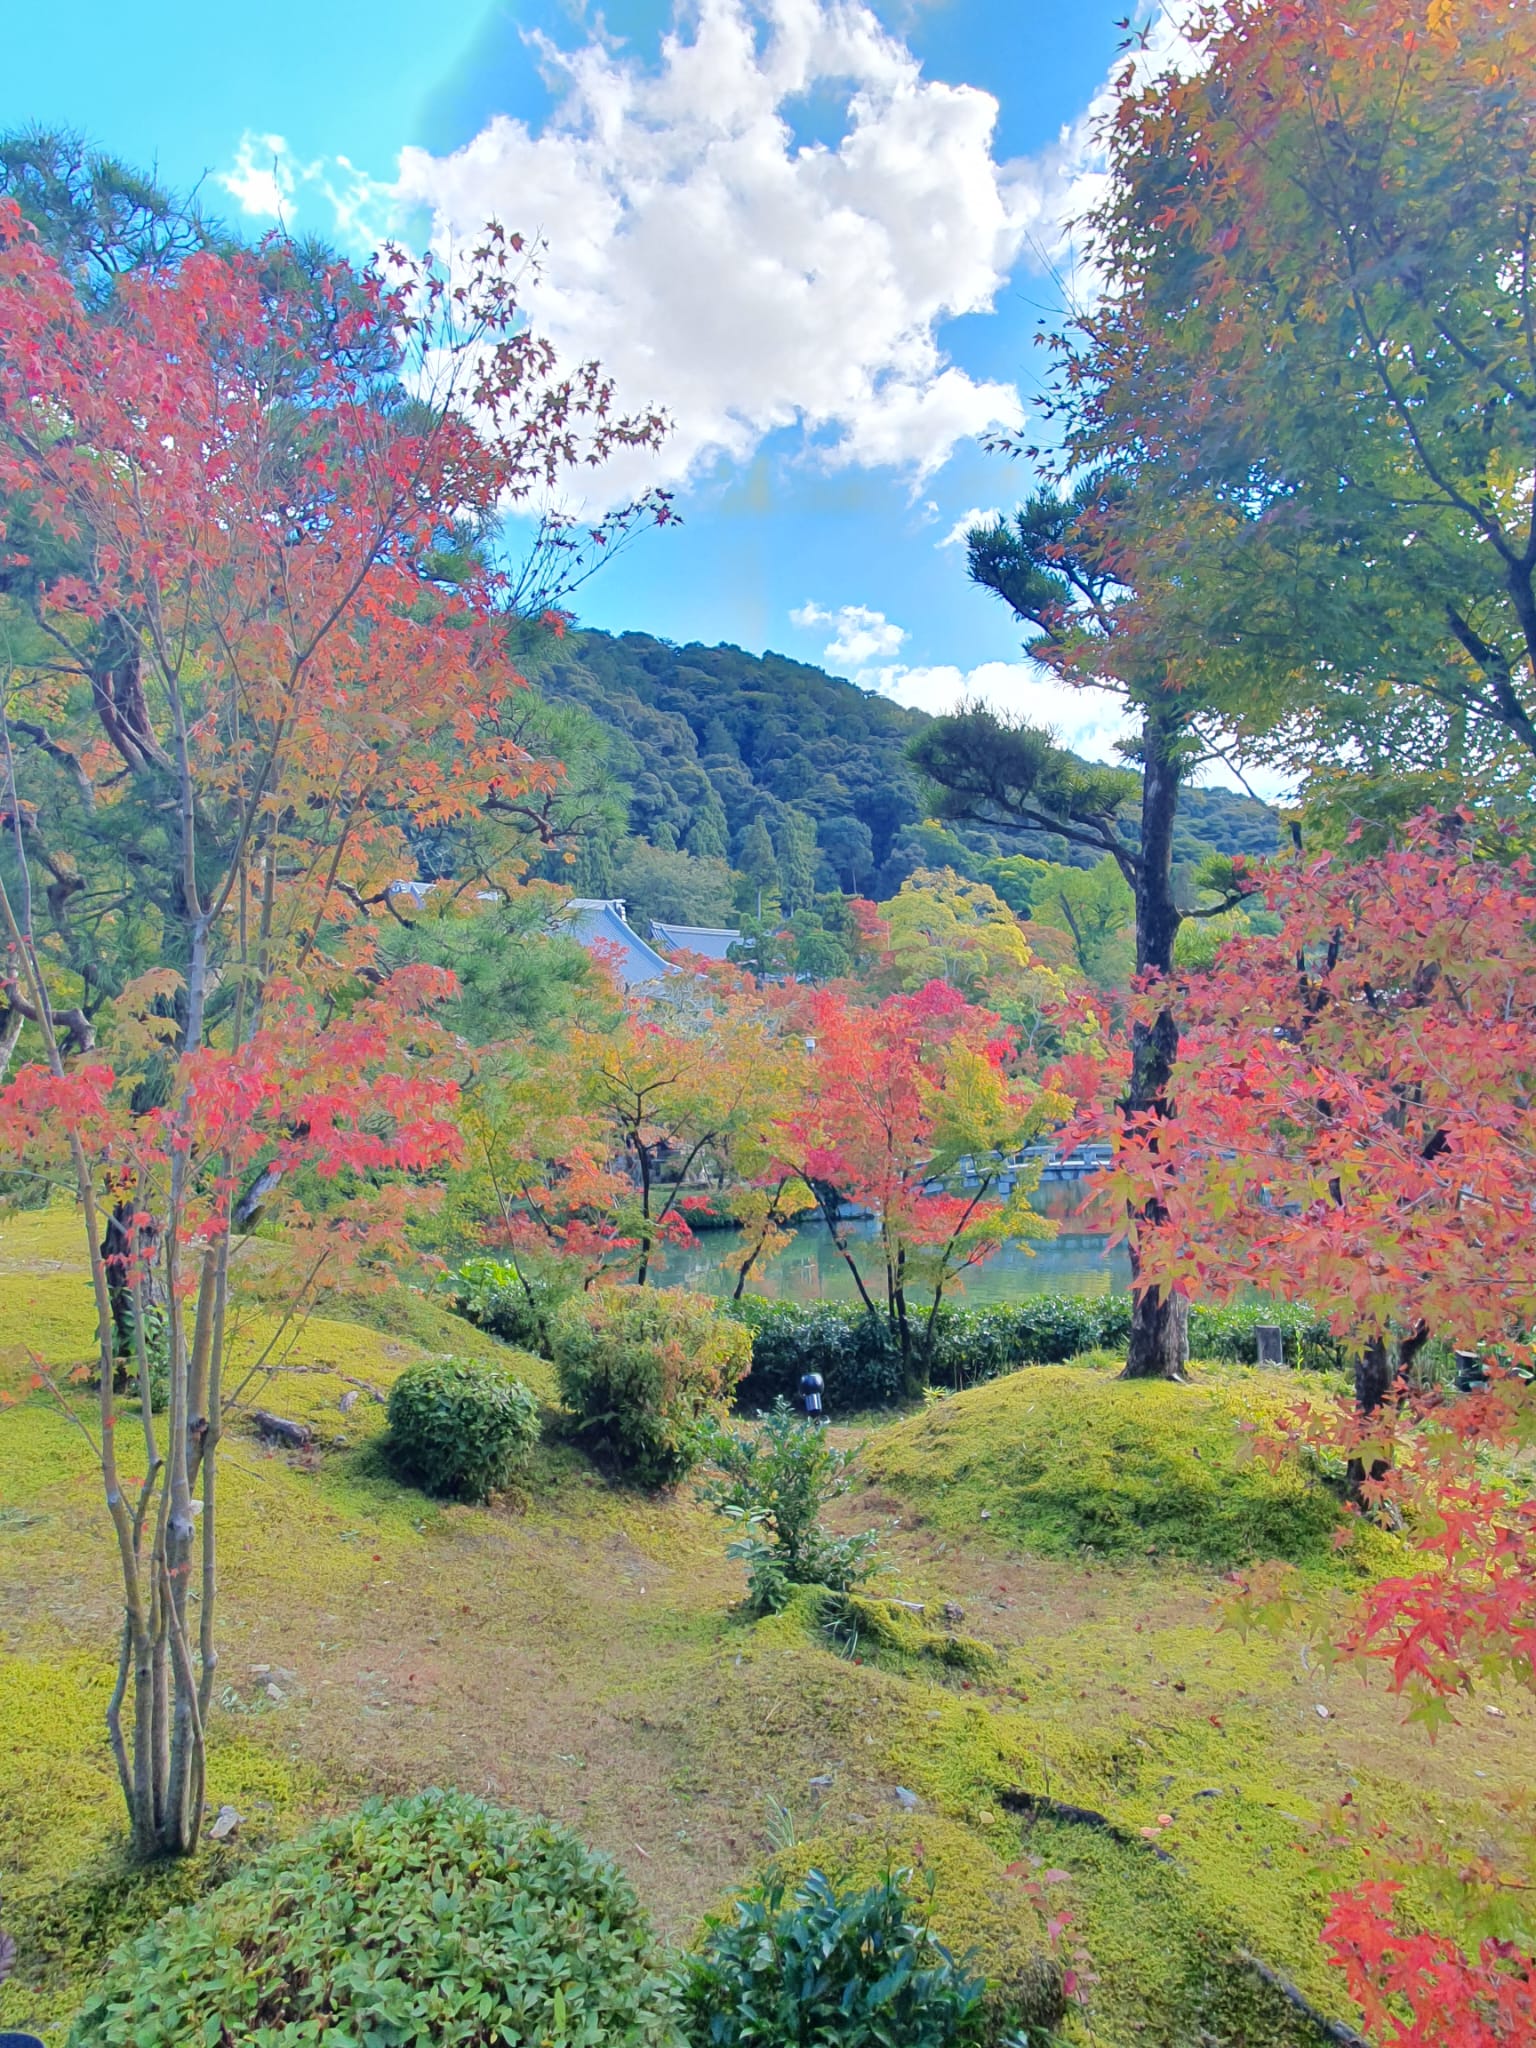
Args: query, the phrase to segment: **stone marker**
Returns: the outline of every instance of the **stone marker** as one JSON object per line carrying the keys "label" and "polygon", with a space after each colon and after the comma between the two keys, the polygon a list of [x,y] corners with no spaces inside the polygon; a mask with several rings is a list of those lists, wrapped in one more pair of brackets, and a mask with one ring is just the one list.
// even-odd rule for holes
{"label": "stone marker", "polygon": [[1280,1367],[1285,1364],[1282,1328],[1278,1326],[1268,1325],[1256,1325],[1257,1365]]}

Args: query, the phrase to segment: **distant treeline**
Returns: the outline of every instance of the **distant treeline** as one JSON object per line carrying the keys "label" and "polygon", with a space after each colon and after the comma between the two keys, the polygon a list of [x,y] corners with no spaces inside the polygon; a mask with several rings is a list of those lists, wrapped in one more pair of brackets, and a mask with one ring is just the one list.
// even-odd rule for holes
{"label": "distant treeline", "polygon": [[[1091,865],[1094,859],[1047,833],[938,832],[926,824],[922,792],[905,759],[905,747],[929,719],[811,666],[774,653],[757,657],[732,646],[675,646],[643,634],[582,631],[546,645],[529,666],[544,696],[585,710],[602,730],[604,767],[626,809],[630,842],[589,848],[576,881],[590,893],[629,893],[657,914],[731,914],[730,869],[778,893],[787,912],[813,893],[834,890],[888,899],[916,869],[948,865],[964,870],[1000,853]],[[1277,816],[1258,801],[1223,789],[1196,789],[1183,794],[1177,860],[1192,869],[1210,852],[1267,856],[1277,847]],[[633,841],[663,856],[681,854],[706,865],[647,859]]]}

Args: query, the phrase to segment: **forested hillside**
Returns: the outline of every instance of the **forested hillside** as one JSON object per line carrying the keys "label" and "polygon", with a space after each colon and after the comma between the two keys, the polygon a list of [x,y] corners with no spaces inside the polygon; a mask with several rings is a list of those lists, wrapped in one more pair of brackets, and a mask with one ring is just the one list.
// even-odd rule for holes
{"label": "forested hillside", "polygon": [[[669,914],[726,914],[731,900],[728,867],[746,875],[754,886],[778,887],[788,910],[818,890],[838,889],[887,899],[916,869],[948,864],[968,872],[1001,852],[1066,862],[1075,858],[1064,841],[1043,833],[993,834],[932,828],[904,749],[929,718],[781,654],[754,656],[732,646],[676,646],[643,634],[584,631],[541,648],[529,669],[546,697],[584,708],[602,729],[602,762],[626,805],[630,844],[589,845],[580,862],[582,887],[667,901]],[[1177,858],[1191,868],[1208,852],[1269,854],[1277,845],[1275,813],[1253,799],[1220,788],[1185,791]]]}

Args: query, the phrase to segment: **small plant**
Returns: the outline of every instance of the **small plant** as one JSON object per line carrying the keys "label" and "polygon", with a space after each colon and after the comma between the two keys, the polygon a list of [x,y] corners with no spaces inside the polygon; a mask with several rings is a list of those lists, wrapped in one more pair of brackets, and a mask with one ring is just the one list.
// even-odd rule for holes
{"label": "small plant", "polygon": [[320,2040],[380,2043],[452,2042],[466,2048],[511,2042],[558,2042],[576,2048],[623,2042],[633,2048],[684,2048],[675,1987],[661,1968],[646,1921],[623,1874],[564,1828],[490,1806],[461,1793],[432,1791],[400,1801],[377,1800],[272,1853],[194,1905],[170,1913],[116,1954],[69,2036],[70,2048],[184,2048],[190,2043],[262,2042],[264,2048],[297,2048]]}
{"label": "small plant", "polygon": [[639,1485],[654,1488],[675,1482],[693,1468],[704,1450],[706,1426],[749,1368],[752,1336],[741,1324],[721,1315],[710,1297],[685,1291],[613,1286],[568,1300],[551,1319],[551,1342],[562,1398],[589,1448]]}
{"label": "small plant", "polygon": [[430,1360],[405,1368],[390,1391],[388,1409],[391,1452],[408,1475],[430,1493],[460,1500],[481,1501],[508,1484],[517,1466],[538,1439],[538,1409],[533,1393],[500,1363],[444,1358]]}
{"label": "small plant", "polygon": [[727,1554],[747,1562],[749,1607],[758,1615],[781,1611],[795,1585],[814,1585],[845,1593],[871,1574],[877,1537],[873,1531],[846,1538],[833,1537],[821,1525],[820,1514],[830,1501],[847,1492],[853,1455],[830,1444],[823,1430],[802,1419],[780,1398],[754,1434],[736,1433],[716,1425],[707,1435],[707,1454],[722,1476],[700,1488],[700,1498],[745,1530]]}
{"label": "small plant", "polygon": [[821,1873],[813,1870],[789,1897],[780,1880],[758,1885],[737,1900],[732,1917],[709,1920],[698,1953],[685,1964],[684,1998],[695,2048],[901,2048],[967,2048],[983,2038],[984,1983],[959,1964],[932,1934],[925,1912],[910,1895],[911,1872],[890,1872],[869,1890],[840,1896]]}

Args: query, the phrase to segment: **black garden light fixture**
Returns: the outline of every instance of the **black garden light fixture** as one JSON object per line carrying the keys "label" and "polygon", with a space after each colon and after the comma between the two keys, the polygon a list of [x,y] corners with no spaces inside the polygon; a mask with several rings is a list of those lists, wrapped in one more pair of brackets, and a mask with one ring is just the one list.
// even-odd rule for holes
{"label": "black garden light fixture", "polygon": [[826,1419],[824,1408],[824,1380],[822,1374],[815,1372],[808,1372],[801,1376],[799,1383],[799,1392],[801,1404],[806,1421],[810,1423],[824,1423]]}

